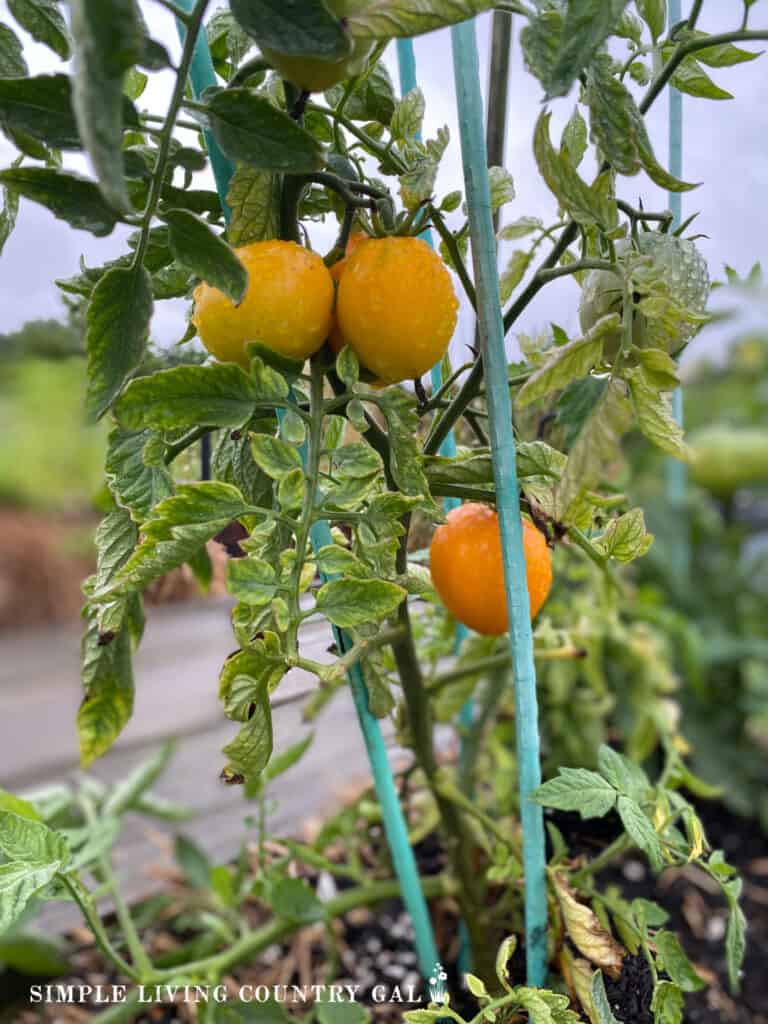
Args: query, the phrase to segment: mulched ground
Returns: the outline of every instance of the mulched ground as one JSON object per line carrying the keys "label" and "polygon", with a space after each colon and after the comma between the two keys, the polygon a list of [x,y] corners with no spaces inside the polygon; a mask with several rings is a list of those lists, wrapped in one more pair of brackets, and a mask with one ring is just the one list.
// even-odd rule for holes
{"label": "mulched ground", "polygon": [[[687,998],[685,1024],[768,1024],[768,841],[755,823],[734,816],[719,805],[709,804],[700,808],[710,842],[723,850],[745,879],[743,905],[749,924],[749,941],[742,992],[735,996],[729,993],[723,949],[726,910],[716,888],[697,869],[668,870],[656,881],[643,861],[630,853],[623,862],[600,876],[604,883],[618,882],[628,898],[641,897],[657,900],[672,915],[668,926],[677,932],[699,973],[711,984],[709,988]],[[337,968],[333,983],[360,985],[363,995],[382,985],[388,991],[397,986],[405,997],[409,988],[422,992],[409,923],[398,900],[371,909],[358,909],[345,917],[336,931]],[[234,994],[240,985],[313,985],[329,980],[325,930],[319,925],[306,928],[281,946],[272,947],[224,981]],[[4,974],[1,978],[0,1022],[18,1024],[86,1024],[93,1011],[75,1006],[24,1007],[29,979]],[[621,977],[605,986],[616,1017],[625,1024],[654,1024],[649,1006],[652,987],[648,967],[641,957],[626,957]],[[457,918],[450,900],[433,907],[436,935],[455,1007],[463,1008],[455,962],[458,945]],[[165,893],[166,908],[144,934],[154,955],[170,953],[189,937],[174,926],[185,892],[178,882]],[[74,974],[64,983],[110,984],[119,980],[94,949],[85,930],[72,933]],[[615,825],[609,817],[598,822],[581,822],[578,816],[558,813],[553,817],[574,848],[595,853],[615,835]],[[181,1003],[146,1009],[133,1018],[136,1024],[156,1024],[195,1020],[193,1006]],[[422,871],[429,874],[442,870],[445,856],[435,836],[429,836],[416,847]],[[407,1004],[371,1004],[376,1024],[399,1024]],[[513,980],[523,980],[523,951],[518,949],[510,966]],[[374,858],[381,838],[373,834],[371,847]],[[333,887],[336,883],[324,874],[320,885]],[[470,1016],[477,1008],[469,998],[465,1005]],[[259,924],[260,912],[254,909],[252,924]]]}

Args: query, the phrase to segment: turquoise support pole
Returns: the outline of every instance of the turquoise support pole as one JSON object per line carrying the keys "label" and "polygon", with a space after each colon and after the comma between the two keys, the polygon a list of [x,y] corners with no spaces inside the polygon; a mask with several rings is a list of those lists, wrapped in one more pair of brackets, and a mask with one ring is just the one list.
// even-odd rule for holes
{"label": "turquoise support pole", "polygon": [[[414,942],[421,972],[425,978],[429,977],[437,962],[437,951],[430,918],[416,863],[378,720],[370,712],[366,687],[360,665],[356,663],[348,673],[353,697],[370,763],[375,788],[382,810],[383,823],[395,871],[401,886],[403,901],[410,916],[414,930]],[[196,43],[190,75],[193,90],[197,96],[217,81],[205,37],[201,34]],[[206,133],[206,142],[222,207],[227,218],[230,213],[225,201],[234,166],[220,151],[214,139]],[[311,542],[314,550],[332,542],[330,527],[326,521],[318,521],[311,528]],[[350,649],[351,643],[346,633],[334,627],[333,632],[340,654]],[[187,11],[193,7],[194,0],[176,0]],[[184,39],[184,27],[179,25],[180,37]]]}
{"label": "turquoise support pole", "polygon": [[[679,529],[679,536],[672,552],[676,572],[681,576],[688,576],[690,568],[690,551],[687,520],[684,511],[687,489],[687,468],[685,463],[677,459],[668,458],[665,463],[665,479],[667,500],[678,512],[676,519]],[[682,178],[682,149],[683,97],[680,91],[670,85],[669,92],[669,164],[671,174],[678,178]],[[668,196],[669,207],[673,215],[672,228],[678,227],[682,221],[682,198],[680,192],[670,192]],[[675,420],[683,426],[683,390],[679,386],[672,395],[672,410]],[[668,23],[671,27],[681,21],[681,0],[669,0]]]}
{"label": "turquoise support pole", "polygon": [[540,987],[545,981],[547,973],[547,914],[545,841],[542,809],[529,798],[541,780],[535,666],[520,511],[515,448],[502,315],[498,284],[497,260],[483,127],[484,123],[474,20],[452,27],[453,59],[466,194],[477,297],[478,326],[484,365],[497,506],[501,536],[516,706],[516,730],[524,865],[527,984]]}
{"label": "turquoise support pole", "polygon": [[[417,86],[416,66],[413,42],[410,38],[397,39],[397,52],[401,97]],[[466,925],[462,921],[460,930],[459,969],[465,973],[471,970],[471,950]],[[469,698],[459,711],[458,722],[460,730],[465,731],[471,726],[474,718],[473,702]],[[463,624],[456,622],[453,648],[455,656],[459,654],[461,647],[470,631]],[[439,453],[446,457],[455,457],[457,449],[454,434],[450,431],[439,448]],[[441,365],[439,361],[431,369],[431,383],[433,392],[437,391],[442,383]],[[444,498],[443,506],[446,512],[461,505],[460,498]],[[431,231],[427,229],[421,236],[434,249],[434,243]],[[459,758],[463,759],[464,751],[463,742]]]}

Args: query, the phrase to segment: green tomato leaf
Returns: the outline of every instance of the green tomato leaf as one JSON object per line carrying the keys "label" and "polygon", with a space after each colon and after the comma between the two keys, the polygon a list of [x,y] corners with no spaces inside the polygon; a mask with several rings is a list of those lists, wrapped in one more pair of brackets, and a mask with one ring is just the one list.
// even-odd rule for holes
{"label": "green tomato leaf", "polygon": [[[735,993],[739,992],[741,975],[746,949],[746,943],[747,921],[739,902],[742,889],[742,880],[738,878],[726,881],[721,877],[721,886],[729,908],[729,918],[726,933],[726,960],[731,991]],[[729,866],[721,863],[722,875],[726,876],[727,872],[733,873],[733,869]],[[714,853],[710,861],[710,867],[715,857]]]}
{"label": "green tomato leaf", "polygon": [[278,502],[281,509],[285,512],[298,511],[302,506],[306,490],[306,478],[303,468],[296,467],[280,478],[277,493]]}
{"label": "green tomato leaf", "polygon": [[331,581],[321,586],[316,596],[316,609],[336,625],[345,628],[356,626],[366,622],[375,622],[384,619],[398,607],[407,594],[402,587],[388,581],[346,578]]}
{"label": "green tomato leaf", "polygon": [[129,68],[140,60],[144,49],[145,31],[136,3],[132,0],[70,0],[75,72],[73,100],[80,136],[93,164],[102,193],[109,203],[119,211],[129,211],[131,204],[125,187],[122,143],[124,102],[123,79]]}
{"label": "green tomato leaf", "polygon": [[716,84],[703,69],[697,60],[692,55],[685,58],[672,75],[671,83],[680,91],[691,96],[715,100],[724,100],[733,99],[733,95]]}
{"label": "green tomato leaf", "polygon": [[536,217],[523,217],[503,226],[498,235],[499,240],[506,241],[516,240],[544,227],[542,220]]}
{"label": "green tomato leaf", "polygon": [[7,810],[0,810],[0,851],[10,860],[43,864],[53,864],[57,869],[67,864],[70,859],[68,844],[62,835],[41,822],[32,820]]}
{"label": "green tomato leaf", "polygon": [[683,992],[693,992],[702,989],[706,983],[695,971],[675,934],[668,931],[661,931],[655,935],[654,940],[658,956],[661,960],[664,971],[668,974],[674,984],[678,986]]}
{"label": "green tomato leaf", "polygon": [[[108,750],[131,717],[133,706],[134,684],[131,660],[132,644],[129,630],[123,629],[108,643],[102,643],[96,607],[88,607],[86,614],[87,627],[82,642],[82,659],[81,676],[85,692],[84,697],[77,714],[77,725],[80,743],[81,764],[85,767]],[[134,611],[139,599],[134,598]]]}
{"label": "green tomato leaf", "polygon": [[310,732],[306,736],[272,758],[263,773],[264,782],[268,782],[283,774],[300,761],[314,740],[314,733]]}
{"label": "green tomato leaf", "polygon": [[682,1024],[684,1007],[684,996],[680,988],[673,981],[660,981],[655,988],[651,1007],[654,1017],[655,1024]]}
{"label": "green tomato leaf", "polygon": [[63,60],[68,60],[71,54],[70,37],[66,23],[56,0],[8,0],[9,10],[18,23],[37,41],[47,46]]}
{"label": "green tomato leaf", "polygon": [[[710,67],[728,67],[753,60],[762,55],[762,51],[758,52],[748,51],[737,47],[731,43],[722,43],[700,50],[696,50],[696,60]],[[696,33],[697,37],[706,38],[706,33]]]}
{"label": "green tomato leaf", "polygon": [[103,600],[144,589],[151,581],[195,557],[206,542],[224,529],[233,520],[247,514],[250,508],[239,491],[231,485],[216,481],[178,486],[176,494],[159,503],[153,511],[152,517],[143,524],[141,542],[106,591],[94,593],[94,600]]}
{"label": "green tomato leaf", "polygon": [[394,139],[401,142],[412,141],[420,136],[425,109],[425,102],[423,93],[420,88],[414,87],[395,104],[390,120],[390,131]]}
{"label": "green tomato leaf", "polygon": [[619,796],[617,804],[617,810],[627,833],[630,838],[646,855],[654,870],[660,871],[664,864],[660,839],[648,817],[637,802],[626,796]]}
{"label": "green tomato leaf", "polygon": [[632,411],[622,382],[613,379],[603,388],[582,427],[568,455],[568,459],[557,492],[558,515],[567,519],[568,515],[578,504],[581,495],[597,485],[606,464],[616,458],[622,437],[632,422]]}
{"label": "green tomato leaf", "polygon": [[655,445],[663,451],[684,461],[688,459],[689,451],[683,439],[683,429],[673,416],[671,405],[671,398],[668,392],[658,390],[643,367],[637,367],[627,372],[632,400],[640,431]]}
{"label": "green tomato leaf", "polygon": [[105,201],[101,193],[94,183],[77,175],[45,167],[31,167],[23,166],[0,171],[0,182],[19,195],[46,206],[54,216],[67,222],[71,227],[88,231],[99,237],[110,235],[119,217]]}
{"label": "green tomato leaf", "polygon": [[551,354],[542,365],[525,383],[517,395],[517,404],[521,409],[552,391],[563,388],[572,381],[586,376],[589,371],[601,361],[604,336],[618,327],[621,321],[618,314],[613,313],[601,318],[584,337],[554,348]]}
{"label": "green tomato leaf", "polygon": [[637,800],[642,799],[650,788],[650,783],[643,769],[633,761],[615,751],[603,743],[598,750],[598,766],[601,774],[616,790]]}
{"label": "green tomato leaf", "polygon": [[593,1024],[621,1024],[615,1017],[612,1012],[605,989],[603,976],[601,971],[598,970],[593,973],[590,993],[592,1005],[596,1015],[596,1020]]}
{"label": "green tomato leaf", "polygon": [[153,306],[150,277],[145,268],[140,266],[116,267],[108,271],[99,281],[93,291],[87,312],[88,389],[86,403],[89,413],[98,419],[106,412],[144,356]]}
{"label": "green tomato leaf", "polygon": [[420,0],[416,3],[411,0],[373,0],[361,6],[347,17],[347,27],[354,37],[381,39],[412,37],[469,19],[493,7],[493,0],[454,0],[450,4],[443,0]]}
{"label": "green tomato leaf", "polygon": [[119,505],[129,510],[134,521],[141,524],[158,502],[170,496],[173,490],[172,478],[162,456],[166,447],[160,443],[161,452],[158,458],[157,446],[160,439],[149,430],[129,431],[117,427],[109,434],[105,468],[109,488]]}
{"label": "green tomato leaf", "polygon": [[255,434],[251,440],[251,450],[256,463],[270,478],[279,480],[296,468],[301,468],[301,456],[296,446],[287,443],[279,438],[264,434]]}
{"label": "green tomato leaf", "polygon": [[255,692],[271,693],[280,682],[287,669],[278,636],[273,632],[265,631],[263,638],[251,643],[249,647],[229,657],[222,668],[219,680],[219,696],[224,705],[225,712],[230,719],[245,722],[249,720]]}
{"label": "green tomato leaf", "polygon": [[602,230],[609,231],[616,225],[618,218],[615,201],[603,194],[597,186],[600,179],[591,187],[580,178],[570,160],[568,151],[559,152],[553,148],[550,139],[549,126],[551,114],[544,111],[537,121],[534,139],[534,152],[540,172],[551,192],[576,221],[582,225],[597,224]]}
{"label": "green tomato leaf", "polygon": [[237,305],[244,297],[248,284],[248,274],[244,266],[224,239],[214,233],[205,221],[186,210],[165,210],[161,216],[169,228],[169,245],[177,261],[201,279],[224,293]]}
{"label": "green tomato leaf", "polygon": [[636,0],[636,5],[641,16],[648,26],[651,32],[654,42],[658,40],[665,30],[667,19],[667,4],[666,0]]}
{"label": "green tomato leaf", "polygon": [[5,966],[26,975],[51,978],[63,976],[71,972],[74,967],[66,957],[62,942],[31,932],[14,932],[6,937],[0,938],[0,960]]}
{"label": "green tomato leaf", "polygon": [[325,162],[323,147],[313,137],[286,114],[272,105],[269,100],[244,88],[233,88],[216,92],[207,102],[207,115],[214,135],[225,154],[257,169],[295,174],[307,173],[321,169]]}
{"label": "green tomato leaf", "polygon": [[[396,99],[392,82],[388,70],[382,62],[378,62],[361,77],[348,97],[344,110],[345,115],[354,120],[379,123],[388,127],[396,107]],[[326,94],[330,105],[335,107],[346,87],[340,83]]]}
{"label": "green tomato leaf", "polygon": [[114,411],[119,424],[129,430],[139,430],[142,426],[160,430],[192,428],[201,424],[213,427],[240,427],[252,417],[256,403],[262,398],[254,380],[235,364],[218,363],[209,365],[184,365],[137,378],[130,382],[116,404]]}
{"label": "green tomato leaf", "polygon": [[18,212],[18,207],[19,203],[18,194],[14,191],[0,188],[0,197],[3,201],[2,209],[0,209],[0,256],[2,253],[3,249],[15,226]]}
{"label": "green tomato leaf", "polygon": [[279,178],[270,172],[243,165],[237,168],[230,182],[227,198],[231,213],[231,217],[227,230],[227,235],[232,246],[242,246],[255,241],[267,240],[277,237],[279,216]]}
{"label": "green tomato leaf", "polygon": [[602,817],[615,806],[618,792],[600,775],[587,769],[573,769],[561,766],[558,776],[540,785],[534,792],[532,799],[539,804],[561,810],[578,811],[583,819]]}
{"label": "green tomato leaf", "polygon": [[0,933],[7,931],[21,916],[30,900],[34,897],[52,881],[59,868],[59,863],[50,863],[10,861],[0,865]]}
{"label": "green tomato leaf", "polygon": [[23,55],[23,48],[21,42],[10,27],[0,23],[0,78],[6,78],[25,77],[28,73],[28,67]]}
{"label": "green tomato leaf", "polygon": [[269,902],[275,916],[297,923],[305,924],[322,920],[325,915],[323,904],[305,882],[299,879],[291,878],[282,878],[276,884],[270,893]]}
{"label": "green tomato leaf", "polygon": [[239,601],[255,607],[262,607],[269,604],[275,595],[276,591],[276,577],[274,567],[255,557],[230,559],[227,566],[227,590]]}
{"label": "green tomato leaf", "polygon": [[593,542],[607,555],[619,562],[629,562],[644,555],[648,550],[653,542],[653,535],[646,532],[643,510],[639,508],[635,508],[609,523],[602,535]]}
{"label": "green tomato leaf", "polygon": [[583,69],[587,67],[598,50],[617,27],[628,0],[568,0],[558,51],[547,76],[543,82],[548,98],[566,95]]}
{"label": "green tomato leaf", "polygon": [[155,754],[144,761],[125,778],[115,785],[103,805],[104,814],[117,817],[134,807],[139,800],[158,779],[167,766],[174,751],[174,743],[166,740]]}
{"label": "green tomato leaf", "polygon": [[80,149],[82,145],[72,103],[70,78],[62,73],[22,78],[0,78],[0,116],[5,126],[23,132],[58,149]]}
{"label": "green tomato leaf", "polygon": [[328,61],[339,61],[349,54],[351,43],[340,21],[321,3],[296,3],[286,4],[280,0],[230,0],[232,13],[244,30],[258,42],[260,47],[267,47],[294,57],[316,57]]}

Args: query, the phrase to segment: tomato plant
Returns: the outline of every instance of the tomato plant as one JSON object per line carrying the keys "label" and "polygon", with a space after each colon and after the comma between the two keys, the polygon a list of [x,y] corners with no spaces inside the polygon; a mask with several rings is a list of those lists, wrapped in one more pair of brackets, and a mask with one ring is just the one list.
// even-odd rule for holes
{"label": "tomato plant", "polygon": [[[702,98],[718,92],[702,65],[722,69],[758,56],[738,45],[768,37],[750,24],[752,3],[736,4],[733,31],[710,37],[697,26],[703,3],[667,31],[662,0],[598,5],[581,0],[502,4],[522,17],[520,39],[528,68],[552,104],[570,93],[577,105],[560,138],[553,141],[550,106],[537,118],[532,151],[558,213],[553,227],[523,215],[501,227],[502,239],[524,239],[500,278],[506,332],[549,281],[568,276],[583,288],[582,333],[571,338],[559,327],[524,343],[524,361],[509,366],[507,384],[515,406],[520,502],[533,548],[528,573],[535,614],[546,597],[554,564],[555,594],[536,622],[535,644],[545,704],[545,731],[576,766],[560,768],[536,793],[540,804],[591,819],[616,814],[620,834],[597,858],[571,855],[555,829],[550,869],[551,963],[570,994],[510,984],[506,965],[521,927],[519,805],[497,779],[516,770],[501,714],[510,665],[503,617],[462,613],[467,595],[488,599],[480,554],[495,538],[494,488],[483,359],[454,368],[447,352],[457,315],[456,280],[469,307],[477,303],[461,194],[437,195],[437,172],[450,143],[448,129],[420,138],[426,99],[418,88],[398,99],[381,56],[390,38],[424,33],[491,9],[490,0],[381,0],[344,5],[236,0],[205,23],[207,0],[187,11],[168,0],[186,35],[179,64],[149,34],[134,0],[73,0],[68,24],[55,4],[33,0],[10,6],[23,27],[65,59],[74,53],[74,74],[30,75],[13,28],[0,32],[0,119],[20,158],[0,173],[4,198],[0,240],[12,229],[20,199],[41,203],[71,226],[104,237],[119,225],[130,229],[126,254],[60,283],[86,309],[89,415],[111,423],[106,469],[111,506],[97,532],[98,568],[85,587],[82,702],[77,719],[84,765],[108,750],[131,717],[135,695],[131,660],[143,630],[142,593],[156,578],[187,562],[205,589],[212,573],[206,546],[236,522],[244,536],[226,570],[237,649],[222,665],[218,694],[234,733],[213,771],[258,793],[274,765],[271,699],[289,670],[300,667],[315,680],[311,715],[342,690],[351,669],[361,671],[373,714],[392,717],[415,762],[449,862],[429,891],[456,897],[475,959],[469,986],[487,1020],[508,1009],[536,1021],[612,1021],[602,978],[619,976],[625,956],[642,955],[652,977],[654,1019],[669,1024],[682,1020],[683,994],[701,984],[660,913],[599,891],[596,873],[630,846],[641,850],[655,872],[694,862],[723,893],[731,913],[726,949],[732,983],[737,986],[745,932],[734,872],[708,843],[687,791],[708,791],[687,766],[668,653],[632,621],[625,566],[647,553],[653,539],[621,484],[622,441],[634,430],[671,458],[689,458],[669,401],[680,380],[674,358],[706,319],[707,271],[694,243],[666,212],[631,206],[621,196],[641,171],[666,191],[694,188],[670,174],[655,155],[643,118],[668,84]],[[128,959],[104,935],[82,873],[98,856],[79,839],[111,832],[145,787],[145,778],[90,802],[74,843],[33,805],[6,803],[0,848],[8,858],[2,924],[10,924],[29,898],[65,891],[77,901],[109,958],[134,982],[219,975],[256,948],[248,937],[174,968],[158,968],[144,953],[127,910],[121,909]],[[213,357],[158,369],[145,360],[154,305],[178,296],[194,298],[189,327]],[[434,720],[451,717],[471,692],[480,702],[460,772],[440,763]],[[621,722],[624,756],[602,743],[614,705],[611,659],[616,650],[639,671]],[[306,656],[301,624],[322,615],[348,639],[329,664]],[[450,497],[480,510],[486,536],[473,556],[473,537],[453,539],[440,502]],[[198,33],[207,31],[218,76],[215,86],[192,98],[186,89]],[[210,480],[180,482],[176,461],[203,438],[213,445]],[[174,76],[168,108],[159,115],[141,103],[148,72]],[[435,588],[410,538],[418,523],[436,526]],[[311,251],[307,226],[318,217],[338,220],[338,241],[324,256]],[[210,157],[235,165],[226,197],[198,185]],[[470,636],[448,669],[452,623],[437,597],[482,636]],[[511,173],[491,167],[492,205],[497,212],[515,198]],[[270,875],[258,890],[281,924],[295,925]],[[67,170],[61,152],[85,152],[92,177]],[[590,182],[579,169],[588,147],[586,115],[599,171]],[[443,384],[427,390],[419,378],[440,359]],[[354,898],[373,903],[382,891],[367,877]],[[440,1020],[445,1007],[413,1012],[416,1024]],[[439,454],[452,429],[460,442],[456,456]],[[429,228],[440,239],[437,253],[416,237]],[[589,699],[563,700],[586,679]],[[101,862],[103,883],[114,890],[112,870]],[[629,60],[615,58],[617,41],[629,47]]]}

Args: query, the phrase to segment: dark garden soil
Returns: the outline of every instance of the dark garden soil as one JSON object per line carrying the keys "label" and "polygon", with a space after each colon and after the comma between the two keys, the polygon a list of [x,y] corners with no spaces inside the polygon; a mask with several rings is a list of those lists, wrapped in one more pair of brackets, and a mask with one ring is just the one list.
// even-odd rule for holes
{"label": "dark garden soil", "polygon": [[[732,815],[721,806],[710,804],[700,808],[711,845],[722,850],[744,879],[743,907],[750,927],[742,990],[738,995],[729,993],[723,947],[726,919],[724,903],[707,877],[696,869],[668,870],[656,881],[643,861],[631,854],[599,877],[603,884],[619,884],[627,898],[642,897],[660,902],[670,914],[669,927],[677,932],[698,972],[708,983],[708,988],[687,997],[684,1024],[768,1024],[768,840],[755,823]],[[376,1024],[400,1023],[403,1011],[414,1007],[405,1003],[373,1003],[372,993],[398,990],[405,1001],[411,991],[424,995],[413,950],[411,928],[398,900],[347,914],[337,930],[333,983],[359,985],[359,1000],[371,1006]],[[240,985],[318,985],[330,980],[326,933],[322,924],[305,928],[280,946],[271,947],[224,980],[234,999]],[[8,973],[0,976],[0,1024],[35,1024],[40,1021],[68,1024],[88,1021],[95,1011],[82,1006],[25,1006],[30,979]],[[621,976],[605,985],[612,1009],[621,1024],[653,1024],[650,1003],[652,984],[643,956],[627,956]],[[144,932],[144,941],[156,959],[172,956],[192,935],[184,932],[178,912],[189,895],[177,878],[169,878],[168,891],[155,899],[166,905]],[[458,931],[454,905],[448,899],[432,906],[438,944],[448,973],[447,987],[452,994],[452,1005],[471,1016],[478,1010],[473,1000],[461,993],[455,961],[458,948]],[[89,933],[81,929],[71,934],[73,973],[56,983],[107,984],[120,981],[89,941]],[[575,815],[556,813],[553,817],[575,852],[597,853],[616,835],[616,824],[609,818],[584,823]],[[139,1024],[196,1020],[193,1005],[180,1003],[142,1009],[131,1019]],[[444,854],[434,834],[415,847],[423,874],[437,874],[444,866]],[[523,952],[519,947],[510,965],[512,981],[523,981]],[[309,873],[306,879],[327,889],[336,885],[326,873],[320,878]],[[381,837],[372,833],[371,849],[375,858]],[[254,908],[252,925],[260,923],[262,913]],[[292,1007],[300,1017],[301,1005]]]}

